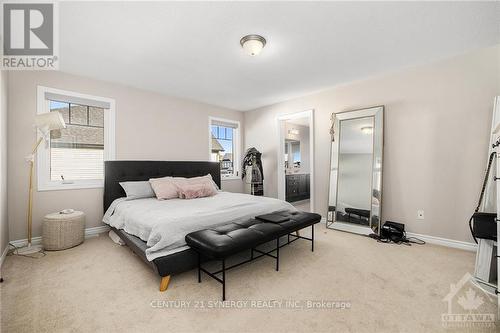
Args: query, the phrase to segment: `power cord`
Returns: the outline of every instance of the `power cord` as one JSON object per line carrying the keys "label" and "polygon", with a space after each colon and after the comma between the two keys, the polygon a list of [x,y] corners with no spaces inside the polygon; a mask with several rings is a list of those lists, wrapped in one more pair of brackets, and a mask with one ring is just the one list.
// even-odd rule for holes
{"label": "power cord", "polygon": [[402,237],[393,237],[383,238],[380,236],[376,234],[370,234],[368,237],[372,238],[377,240],[377,242],[386,243],[390,243],[392,242],[399,245],[403,244],[404,245],[410,246],[413,244],[422,245],[426,244],[426,242],[418,238],[414,237],[406,237],[406,233],[405,231]]}
{"label": "power cord", "polygon": [[406,235],[405,234],[405,238],[407,242],[415,244],[422,245],[426,244],[426,242],[418,238],[414,237],[406,237]]}
{"label": "power cord", "polygon": [[[20,254],[19,251],[20,248],[9,242],[8,245],[9,246],[13,248],[8,249],[7,254],[7,256],[11,256],[13,255],[25,257],[33,259],[40,259],[46,256],[45,250],[41,249],[35,253],[29,254]],[[0,277],[0,283],[3,283],[4,281],[3,277]]]}
{"label": "power cord", "polygon": [[46,256],[46,254],[44,250],[42,249],[34,253],[30,254],[20,254],[19,251],[20,248],[9,242],[9,246],[13,247],[12,248],[8,250],[7,256],[15,255],[34,259],[40,259]]}

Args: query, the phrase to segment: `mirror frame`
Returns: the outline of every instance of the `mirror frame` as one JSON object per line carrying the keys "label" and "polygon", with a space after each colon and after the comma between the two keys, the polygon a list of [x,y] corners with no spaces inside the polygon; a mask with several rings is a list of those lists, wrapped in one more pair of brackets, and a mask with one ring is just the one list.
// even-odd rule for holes
{"label": "mirror frame", "polygon": [[[328,211],[326,222],[327,228],[363,234],[367,235],[373,233],[379,235],[382,221],[382,198],[384,131],[384,106],[378,106],[348,111],[332,114],[331,135],[329,182],[329,190],[327,207]],[[374,117],[372,174],[371,187],[371,204],[370,211],[369,226],[366,226],[343,222],[336,222],[336,205],[338,186],[337,179],[338,175],[340,127],[340,122],[344,120],[348,120],[361,118]],[[335,202],[335,206],[330,206],[332,195],[332,186],[334,187]],[[336,183],[332,185],[332,181]]]}

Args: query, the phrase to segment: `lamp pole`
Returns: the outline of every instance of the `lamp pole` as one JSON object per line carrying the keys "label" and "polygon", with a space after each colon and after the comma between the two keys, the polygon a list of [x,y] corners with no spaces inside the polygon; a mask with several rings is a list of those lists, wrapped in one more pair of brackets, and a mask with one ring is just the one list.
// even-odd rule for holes
{"label": "lamp pole", "polygon": [[29,196],[28,203],[27,220],[28,242],[28,247],[31,247],[32,239],[32,213],[33,191],[33,184],[34,162],[34,157],[37,150],[39,146],[43,140],[43,136],[38,139],[37,143],[33,147],[31,155],[29,157],[30,170],[29,181]]}

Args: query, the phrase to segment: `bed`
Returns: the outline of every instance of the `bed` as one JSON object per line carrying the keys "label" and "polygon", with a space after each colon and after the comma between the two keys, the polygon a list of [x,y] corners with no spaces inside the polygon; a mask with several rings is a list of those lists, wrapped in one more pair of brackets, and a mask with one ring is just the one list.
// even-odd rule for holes
{"label": "bed", "polygon": [[105,161],[104,199],[104,220],[119,237],[148,265],[161,276],[160,291],[166,291],[171,275],[189,270],[197,266],[197,254],[185,244],[184,236],[191,231],[219,225],[259,214],[277,211],[296,210],[289,203],[275,199],[222,192],[213,197],[188,200],[176,199],[160,201],[154,198],[125,201],[125,192],[119,183],[125,181],[142,181],[166,176],[183,177],[192,177],[210,174],[219,188],[221,184],[219,163],[214,162],[152,161]]}

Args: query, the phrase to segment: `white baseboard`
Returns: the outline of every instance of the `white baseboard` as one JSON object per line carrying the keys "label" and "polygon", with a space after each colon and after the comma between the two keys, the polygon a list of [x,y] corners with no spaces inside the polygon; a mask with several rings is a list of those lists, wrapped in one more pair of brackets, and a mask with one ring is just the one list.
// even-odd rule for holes
{"label": "white baseboard", "polygon": [[407,237],[415,237],[420,239],[426,242],[426,243],[443,246],[453,248],[469,251],[476,252],[477,248],[477,244],[473,243],[455,240],[438,237],[407,232]]}
{"label": "white baseboard", "polygon": [[[99,234],[102,233],[109,231],[109,227],[107,226],[98,226],[100,227],[86,228],[85,231],[85,239],[95,237]],[[22,239],[18,240],[14,240],[9,243],[17,247],[22,247],[27,245],[29,240],[25,239]],[[42,236],[32,237],[32,243],[33,245],[37,245],[42,243]]]}
{"label": "white baseboard", "polygon": [[[455,240],[432,236],[419,234],[410,232],[407,232],[407,237],[415,237],[420,239],[430,244],[437,245],[469,251],[475,252],[477,249],[477,244],[473,243]],[[332,229],[360,234],[367,235],[371,233],[371,229],[353,224],[352,225],[347,223],[336,222],[329,227]],[[326,219],[322,217],[322,222],[326,224]]]}

